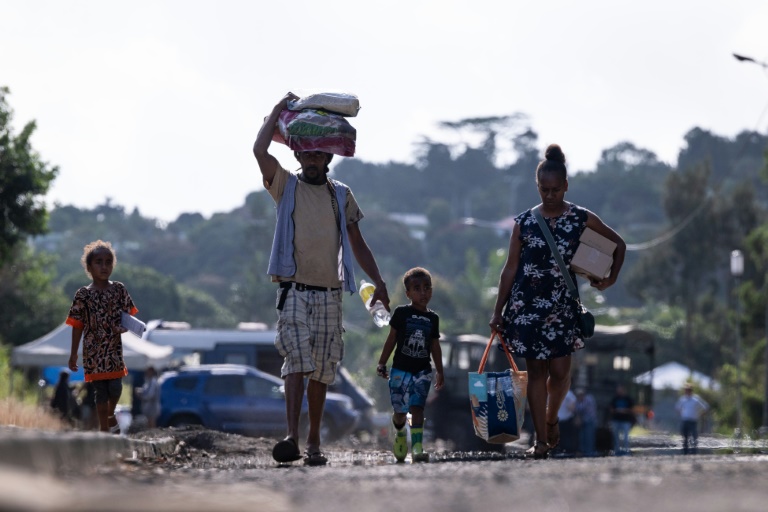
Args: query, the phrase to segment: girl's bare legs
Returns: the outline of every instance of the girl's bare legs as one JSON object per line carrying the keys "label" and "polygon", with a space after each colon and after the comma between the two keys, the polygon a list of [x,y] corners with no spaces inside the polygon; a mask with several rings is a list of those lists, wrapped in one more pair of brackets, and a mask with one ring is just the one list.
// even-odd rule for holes
{"label": "girl's bare legs", "polygon": [[109,405],[106,401],[102,403],[96,403],[96,414],[97,414],[99,430],[103,432],[109,432]]}
{"label": "girl's bare legs", "polygon": [[119,425],[115,416],[115,411],[118,399],[109,399],[108,403],[109,411],[108,423],[110,429]]}
{"label": "girl's bare legs", "polygon": [[98,419],[99,430],[105,432],[109,432],[112,427],[118,425],[115,415],[115,411],[118,400],[116,399],[109,399],[108,402],[100,403],[96,403],[96,411]]}

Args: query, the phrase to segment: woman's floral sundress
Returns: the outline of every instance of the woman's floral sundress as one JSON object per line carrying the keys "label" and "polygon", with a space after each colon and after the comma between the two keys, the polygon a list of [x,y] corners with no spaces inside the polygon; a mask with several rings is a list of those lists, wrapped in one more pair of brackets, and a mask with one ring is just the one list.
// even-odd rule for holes
{"label": "woman's floral sundress", "polygon": [[[531,209],[516,216],[515,220],[520,227],[521,256],[509,298],[504,311],[505,328],[504,337],[510,349],[518,355],[527,359],[547,360],[567,356],[585,345],[576,320],[576,302],[569,292],[557,263]],[[568,206],[563,214],[555,218],[545,218],[564,262],[568,266],[578,246],[580,237],[585,228],[588,214],[586,210],[568,202]],[[571,270],[571,276],[576,284],[576,275]]]}

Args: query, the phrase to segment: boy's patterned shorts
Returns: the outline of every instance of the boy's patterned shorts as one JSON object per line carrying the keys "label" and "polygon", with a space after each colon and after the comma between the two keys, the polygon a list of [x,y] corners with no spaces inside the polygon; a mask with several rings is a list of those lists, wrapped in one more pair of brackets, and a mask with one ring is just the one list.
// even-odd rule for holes
{"label": "boy's patterned shorts", "polygon": [[403,370],[392,368],[390,372],[389,383],[389,387],[391,402],[395,413],[405,413],[409,412],[410,407],[418,407],[423,408],[426,402],[433,378],[431,368],[414,374]]}

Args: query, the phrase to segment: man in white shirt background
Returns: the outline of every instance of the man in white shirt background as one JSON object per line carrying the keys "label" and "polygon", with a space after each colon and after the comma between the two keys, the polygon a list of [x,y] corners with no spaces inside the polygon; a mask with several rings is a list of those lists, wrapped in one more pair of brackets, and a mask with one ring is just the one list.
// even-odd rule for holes
{"label": "man in white shirt background", "polygon": [[698,423],[700,418],[705,412],[709,410],[709,405],[700,397],[693,393],[693,388],[690,383],[686,383],[683,388],[684,392],[677,402],[675,408],[681,419],[681,434],[683,438],[683,454],[696,454],[698,442]]}

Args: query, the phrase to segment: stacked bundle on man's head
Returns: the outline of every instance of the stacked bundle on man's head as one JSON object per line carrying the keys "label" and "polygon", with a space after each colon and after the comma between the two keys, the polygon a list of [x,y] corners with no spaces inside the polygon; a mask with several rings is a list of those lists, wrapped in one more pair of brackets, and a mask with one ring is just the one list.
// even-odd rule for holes
{"label": "stacked bundle on man's head", "polygon": [[345,156],[354,156],[356,140],[356,131],[344,117],[355,117],[359,109],[359,101],[355,95],[341,93],[322,93],[311,95],[289,103],[288,109],[281,112],[273,140],[285,144],[294,151],[320,151]]}

